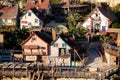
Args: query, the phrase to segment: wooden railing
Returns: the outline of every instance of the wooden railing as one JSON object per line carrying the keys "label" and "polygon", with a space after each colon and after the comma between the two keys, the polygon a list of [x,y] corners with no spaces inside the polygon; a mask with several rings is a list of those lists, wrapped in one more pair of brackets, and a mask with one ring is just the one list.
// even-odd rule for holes
{"label": "wooden railing", "polygon": [[57,71],[52,73],[51,71],[51,73],[47,73],[47,76],[51,77],[64,78],[79,78],[92,79],[102,79],[106,78],[110,76],[116,72],[117,72],[118,68],[118,66],[111,66],[110,68],[106,69],[107,70],[93,72],[89,71],[83,71],[79,70],[69,71],[70,70],[62,71]]}

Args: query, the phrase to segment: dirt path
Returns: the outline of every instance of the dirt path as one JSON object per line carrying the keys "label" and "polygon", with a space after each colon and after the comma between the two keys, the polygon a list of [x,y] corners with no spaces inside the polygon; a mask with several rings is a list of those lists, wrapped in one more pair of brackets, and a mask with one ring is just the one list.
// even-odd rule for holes
{"label": "dirt path", "polygon": [[98,48],[100,43],[98,42],[92,42],[89,47],[87,51],[88,55],[89,55],[90,59],[87,64],[86,66],[92,67],[95,68],[102,68],[103,66],[107,66],[107,64],[102,62],[102,61],[99,55],[96,50],[97,46]]}

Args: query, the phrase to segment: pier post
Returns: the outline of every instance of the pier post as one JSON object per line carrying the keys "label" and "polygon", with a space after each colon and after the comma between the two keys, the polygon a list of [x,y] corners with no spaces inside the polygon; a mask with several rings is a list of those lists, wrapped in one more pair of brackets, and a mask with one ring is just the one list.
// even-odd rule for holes
{"label": "pier post", "polygon": [[33,75],[31,80],[34,80],[35,76],[35,72],[33,72]]}
{"label": "pier post", "polygon": [[28,68],[27,67],[28,67],[26,63],[26,76],[27,78],[28,76]]}
{"label": "pier post", "polygon": [[28,75],[28,79],[31,80],[31,72],[29,72]]}
{"label": "pier post", "polygon": [[118,54],[118,67],[120,70],[120,46],[118,50],[119,51]]}
{"label": "pier post", "polygon": [[15,75],[15,63],[13,61],[13,79]]}

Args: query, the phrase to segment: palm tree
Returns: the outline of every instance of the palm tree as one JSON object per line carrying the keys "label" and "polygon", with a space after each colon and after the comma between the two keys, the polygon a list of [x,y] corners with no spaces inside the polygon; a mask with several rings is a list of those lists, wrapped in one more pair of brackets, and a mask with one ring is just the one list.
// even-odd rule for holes
{"label": "palm tree", "polygon": [[83,37],[84,35],[87,31],[86,29],[81,26],[77,26],[78,22],[79,21],[81,21],[79,20],[83,18],[78,14],[76,13],[72,13],[70,14],[69,14],[67,18],[68,24],[68,35],[73,37],[74,38],[79,37]]}

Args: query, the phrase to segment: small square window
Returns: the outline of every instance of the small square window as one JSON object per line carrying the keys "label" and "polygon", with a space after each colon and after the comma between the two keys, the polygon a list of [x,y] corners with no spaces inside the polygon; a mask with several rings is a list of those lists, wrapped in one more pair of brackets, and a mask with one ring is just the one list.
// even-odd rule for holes
{"label": "small square window", "polygon": [[58,44],[56,43],[55,42],[54,47],[58,47]]}
{"label": "small square window", "polygon": [[28,16],[31,16],[31,12],[30,13],[29,11]]}
{"label": "small square window", "polygon": [[62,47],[66,47],[66,44],[64,43],[63,42]]}
{"label": "small square window", "polygon": [[29,22],[28,25],[31,25],[31,22]]}
{"label": "small square window", "polygon": [[38,19],[35,19],[35,23],[38,23]]}

